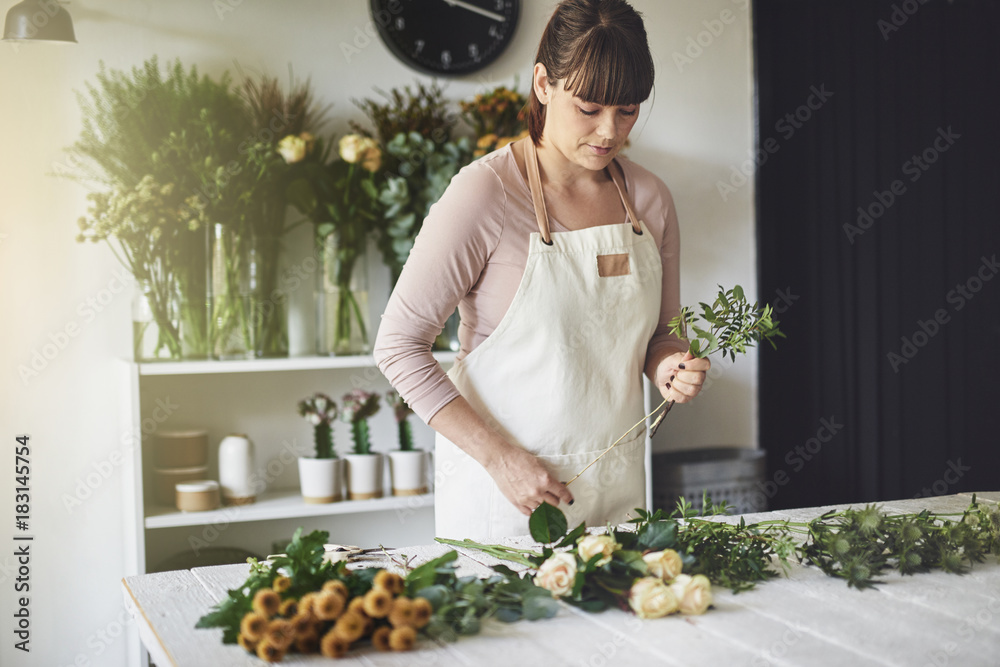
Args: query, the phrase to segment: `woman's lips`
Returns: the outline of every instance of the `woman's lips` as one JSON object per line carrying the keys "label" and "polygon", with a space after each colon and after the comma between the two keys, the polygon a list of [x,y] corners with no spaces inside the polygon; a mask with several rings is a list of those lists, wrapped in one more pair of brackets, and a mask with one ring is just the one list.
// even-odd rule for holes
{"label": "woman's lips", "polygon": [[607,155],[613,149],[610,147],[601,147],[592,145],[588,145],[594,152],[595,154],[600,156]]}

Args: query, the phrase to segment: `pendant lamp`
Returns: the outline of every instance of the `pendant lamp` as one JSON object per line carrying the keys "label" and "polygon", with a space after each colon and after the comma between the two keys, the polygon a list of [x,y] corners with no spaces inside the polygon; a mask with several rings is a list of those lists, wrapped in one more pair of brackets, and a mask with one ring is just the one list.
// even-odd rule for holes
{"label": "pendant lamp", "polygon": [[3,41],[26,41],[77,42],[70,15],[66,9],[61,6],[57,0],[24,0],[10,9],[7,13],[3,37]]}

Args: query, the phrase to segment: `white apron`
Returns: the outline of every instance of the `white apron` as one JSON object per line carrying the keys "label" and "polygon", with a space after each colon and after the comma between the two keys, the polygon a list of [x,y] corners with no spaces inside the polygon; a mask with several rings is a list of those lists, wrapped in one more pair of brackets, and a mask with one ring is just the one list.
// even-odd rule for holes
{"label": "white apron", "polygon": [[[447,374],[478,414],[510,443],[534,453],[561,482],[570,479],[644,416],[642,374],[647,346],[658,323],[661,301],[661,259],[657,245],[645,225],[636,217],[617,169],[608,167],[631,221],[550,234],[534,144],[525,141],[527,170],[539,231],[531,234],[526,268],[512,303],[494,332],[466,357],[456,363]],[[488,540],[528,533],[527,517],[509,502],[481,464],[439,434],[435,452],[435,506],[436,536]],[[644,431],[641,427],[570,485],[575,504],[560,504],[572,528],[582,520],[593,526],[621,523],[634,508],[645,506]]]}

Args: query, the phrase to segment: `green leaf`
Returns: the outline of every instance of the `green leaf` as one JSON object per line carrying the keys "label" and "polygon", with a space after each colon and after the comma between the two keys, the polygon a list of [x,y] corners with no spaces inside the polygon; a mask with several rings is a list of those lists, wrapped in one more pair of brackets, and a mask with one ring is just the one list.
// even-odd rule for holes
{"label": "green leaf", "polygon": [[540,543],[549,544],[558,540],[566,534],[567,528],[567,520],[562,511],[544,501],[532,513],[529,519],[529,530],[533,539]]}
{"label": "green leaf", "polygon": [[586,531],[586,522],[581,522],[578,526],[568,533],[555,547],[556,549],[570,546],[576,542]]}
{"label": "green leaf", "polygon": [[669,548],[675,548],[676,544],[677,530],[677,523],[673,521],[657,521],[646,525],[639,538],[638,545],[640,548],[654,551],[658,551]]}
{"label": "green leaf", "polygon": [[409,572],[406,577],[406,586],[407,594],[411,596],[416,592],[433,585],[437,583],[438,569],[455,561],[458,557],[458,553],[452,550],[439,557],[421,565]]}
{"label": "green leaf", "polygon": [[533,595],[525,597],[523,604],[523,610],[524,618],[530,621],[546,618],[550,618],[556,614],[559,608],[558,601],[552,597],[550,593],[546,590],[546,595]]}

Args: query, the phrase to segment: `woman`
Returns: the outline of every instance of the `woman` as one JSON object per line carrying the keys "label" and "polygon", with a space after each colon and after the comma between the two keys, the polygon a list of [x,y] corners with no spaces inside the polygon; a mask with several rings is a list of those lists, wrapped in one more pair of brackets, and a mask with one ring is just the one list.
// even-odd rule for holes
{"label": "woman", "polygon": [[[666,398],[685,403],[699,392],[710,362],[687,355],[687,343],[669,335],[669,321],[679,310],[679,241],[676,216],[670,192],[656,176],[618,155],[653,85],[653,66],[641,18],[624,0],[566,0],[559,5],[543,33],[534,68],[529,113],[529,136],[464,167],[428,215],[385,311],[374,351],[380,369],[421,418],[437,431],[435,509],[437,536],[491,539],[528,533],[527,517],[542,501],[561,506],[572,525],[584,519],[591,525],[623,522],[628,512],[645,504],[644,433],[640,428],[571,485],[564,485],[643,416],[641,377],[644,370]],[[461,317],[459,358],[447,376],[430,355],[431,343],[457,304]]]}

